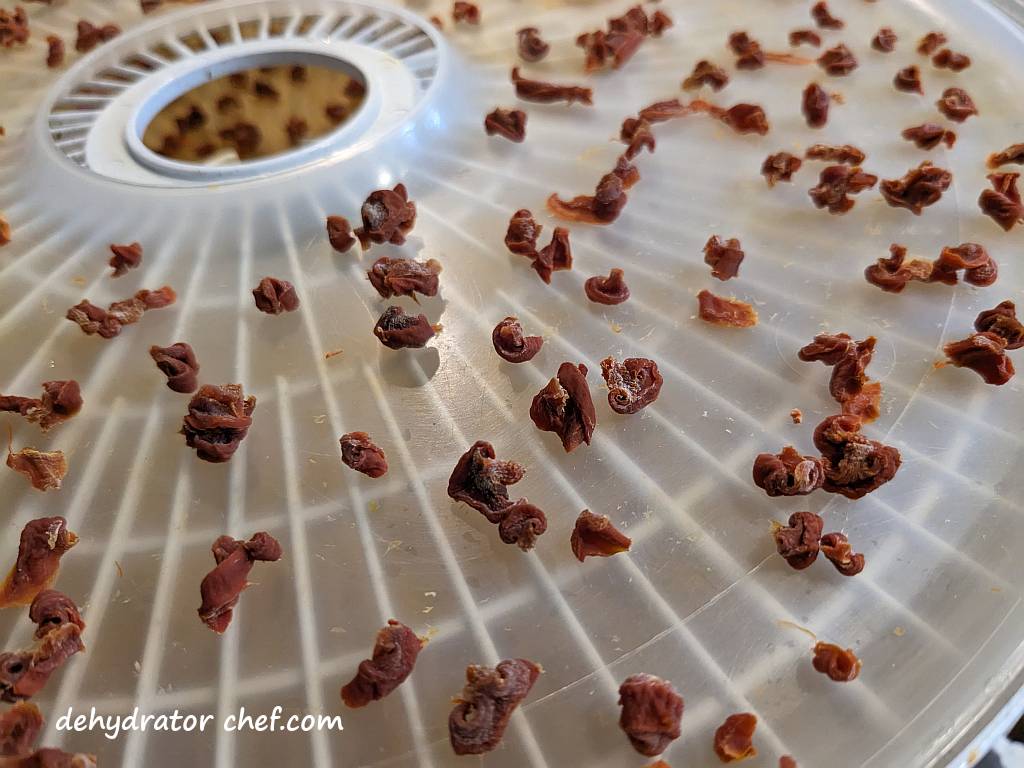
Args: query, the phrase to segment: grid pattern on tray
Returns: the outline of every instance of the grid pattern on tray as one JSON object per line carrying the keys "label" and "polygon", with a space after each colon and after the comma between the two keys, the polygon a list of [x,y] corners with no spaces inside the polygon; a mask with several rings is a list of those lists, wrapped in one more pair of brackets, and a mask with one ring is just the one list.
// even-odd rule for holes
{"label": "grid pattern on tray", "polygon": [[[292,222],[319,220],[330,210],[354,210],[359,200],[333,189],[297,217],[295,210],[274,210],[280,240],[269,247],[252,236],[253,220],[238,221],[236,294],[224,290],[210,238],[187,231],[161,243],[144,275],[148,284],[186,275],[181,305],[158,330],[174,339],[203,329],[192,313],[236,309],[229,376],[241,382],[259,381],[257,421],[273,425],[282,442],[274,467],[281,510],[268,514],[248,482],[256,480],[258,454],[275,450],[255,433],[226,474],[224,526],[191,527],[194,484],[210,480],[171,436],[184,405],[151,386],[155,406],[134,396],[114,399],[103,419],[87,414],[63,428],[62,442],[90,447],[66,508],[72,527],[95,531],[103,545],[83,542],[81,553],[95,577],[84,601],[94,639],[112,631],[107,613],[119,607],[115,562],[161,555],[140,642],[139,681],[105,702],[112,712],[134,703],[228,711],[243,697],[291,691],[312,709],[326,701],[322,684],[333,687],[365,654],[369,628],[409,605],[408,584],[388,570],[370,498],[382,506],[412,502],[425,525],[420,540],[442,563],[436,574],[456,597],[429,651],[489,663],[517,646],[502,633],[502,622],[520,621],[539,600],[551,609],[584,674],[548,670],[558,682],[522,708],[506,759],[520,765],[558,765],[549,711],[589,687],[602,709],[614,713],[615,686],[637,660],[677,654],[667,668],[700,666],[717,696],[690,696],[684,727],[698,739],[721,719],[724,709],[754,709],[763,715],[758,735],[764,752],[787,752],[795,742],[782,717],[765,716],[764,688],[805,662],[806,644],[782,641],[744,666],[720,638],[709,639],[707,621],[714,610],[727,616],[737,593],[762,609],[743,622],[763,624],[785,619],[816,628],[832,626],[864,600],[924,636],[937,661],[960,667],[970,654],[934,616],[918,616],[901,586],[885,575],[911,544],[946,565],[945,579],[968,588],[989,584],[1001,613],[1010,616],[1018,603],[1019,572],[1002,562],[996,570],[934,519],[954,489],[975,507],[1017,518],[1021,508],[962,470],[977,435],[1019,452],[1020,439],[1011,427],[986,419],[992,394],[975,388],[959,403],[895,376],[884,383],[905,416],[888,419],[893,438],[912,407],[956,418],[961,427],[939,459],[913,442],[898,445],[930,481],[916,488],[917,503],[902,507],[903,498],[871,497],[856,514],[885,522],[888,537],[871,550],[871,569],[813,612],[795,613],[785,606],[786,588],[832,593],[838,585],[824,577],[804,587],[777,569],[763,540],[751,551],[736,548],[730,533],[715,529],[712,511],[725,486],[747,505],[743,514],[760,523],[785,514],[780,506],[751,493],[746,471],[753,453],[790,441],[788,413],[793,402],[823,403],[824,372],[815,366],[795,376],[784,368],[757,363],[694,326],[644,339],[660,312],[638,292],[629,305],[633,322],[620,333],[577,341],[567,334],[548,335],[555,357],[584,361],[592,369],[609,344],[659,359],[669,388],[692,395],[740,437],[725,450],[691,437],[657,407],[633,426],[701,469],[684,482],[630,457],[635,438],[618,423],[598,432],[587,458],[622,469],[615,479],[658,511],[629,525],[639,554],[614,557],[592,579],[625,582],[661,630],[617,650],[591,610],[581,610],[581,571],[550,541],[512,566],[512,588],[481,604],[450,524],[466,510],[447,510],[441,490],[453,457],[475,437],[476,416],[462,411],[457,391],[420,356],[405,371],[418,386],[408,406],[391,380],[352,352],[352,363],[341,368],[323,358],[332,321],[303,312],[290,330],[304,338],[305,371],[300,376],[257,376],[252,358],[268,339],[276,351],[282,341],[252,316],[248,292],[269,250],[279,247],[278,274],[294,281],[306,308],[342,279],[354,296],[367,294],[358,266],[331,273],[320,243],[312,251]],[[199,572],[176,571],[179,564],[200,565],[210,540],[220,531],[240,535],[262,526],[283,535],[294,574],[296,659],[264,673],[241,667],[242,646],[264,618],[251,615],[269,600],[271,573],[243,601],[234,629],[220,644],[215,679],[160,692],[180,594],[191,598]],[[524,397],[545,383],[549,369],[527,366],[518,390],[495,375],[491,360],[444,344],[445,365],[465,373],[479,390],[500,454],[525,461],[537,490],[570,509],[603,507],[605,496],[577,483],[566,464],[550,459],[551,443],[517,427]],[[9,334],[44,297],[55,304],[104,287],[94,242],[82,242],[50,273],[44,252],[74,239],[43,211],[33,218],[16,198],[0,202],[36,244],[2,265],[12,283],[30,291],[0,316],[0,330]],[[392,445],[392,473],[383,487],[346,479],[341,497],[311,502],[293,424],[308,422],[311,410],[326,414],[325,430],[335,435],[370,420]],[[332,590],[314,574],[317,524],[349,518],[362,551],[373,610],[342,655],[331,654],[308,595],[328,600]],[[483,337],[504,314],[516,314],[534,328],[595,319],[580,303],[561,301],[580,287],[543,289],[531,274],[500,289],[484,312],[476,296],[478,285],[445,276],[446,331],[456,338]],[[420,202],[421,227],[446,245],[454,260],[492,260],[500,274],[502,256],[439,206],[442,201],[459,208],[491,197],[443,170],[409,170],[410,187],[440,189],[438,202]],[[437,695],[416,676],[401,689],[400,706],[408,731],[408,749],[375,764],[445,764],[445,746],[439,738]],[[709,599],[688,605],[644,553],[669,539],[690,544],[684,555],[711,575]],[[763,386],[786,396],[767,411],[746,411],[726,387],[677,356],[680,347],[692,354],[722,354],[737,378],[762,376]],[[893,734],[909,717],[869,679],[846,690],[869,735]],[[8,391],[31,390],[57,348],[82,341],[55,318],[26,364],[3,378]],[[106,390],[140,346],[141,326],[102,352],[82,384],[86,391]],[[96,660],[86,657],[69,666],[58,682],[54,713],[96,689]],[[477,183],[551,187],[521,174],[515,155],[475,166]],[[596,272],[617,262],[612,247],[628,247],[629,238],[581,233],[577,248]],[[449,445],[428,458],[405,445],[409,413],[419,413]],[[645,242],[653,267],[631,264],[628,272],[639,287],[655,288],[675,254]],[[933,354],[935,344],[894,328],[884,332],[909,354]],[[311,763],[346,765],[319,734],[304,745]],[[230,735],[217,734],[216,754],[225,766],[239,762],[238,746]],[[125,741],[124,765],[153,753],[141,734]],[[157,492],[153,446],[172,468],[165,496]],[[123,488],[110,490],[110,458],[129,456]],[[57,283],[77,269],[97,275],[84,289]],[[781,285],[765,284],[759,298],[800,301]],[[17,516],[24,519],[50,502],[25,496]],[[790,350],[807,339],[780,326],[776,338]],[[829,267],[796,265],[791,272],[822,280]],[[112,512],[100,521],[91,507],[99,496]],[[655,229],[661,223],[640,210],[633,220]],[[870,328],[871,318],[845,314],[848,323]],[[22,623],[7,640],[14,644],[28,634]],[[552,168],[571,161],[540,152]],[[455,692],[458,677],[448,672],[446,694]],[[864,641],[878,641],[878,625],[870,626]],[[351,387],[366,395],[346,405]],[[474,656],[457,647],[468,635]],[[18,491],[13,479],[4,477],[2,489]]]}

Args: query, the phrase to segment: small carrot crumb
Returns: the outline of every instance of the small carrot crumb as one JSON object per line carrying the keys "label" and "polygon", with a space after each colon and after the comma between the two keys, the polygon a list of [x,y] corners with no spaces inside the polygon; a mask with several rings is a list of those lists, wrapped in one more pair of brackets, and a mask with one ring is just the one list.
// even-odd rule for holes
{"label": "small carrot crumb", "polygon": [[776,624],[781,628],[785,628],[794,629],[804,633],[817,641],[817,636],[813,631],[808,628],[794,622],[784,619],[777,619]]}

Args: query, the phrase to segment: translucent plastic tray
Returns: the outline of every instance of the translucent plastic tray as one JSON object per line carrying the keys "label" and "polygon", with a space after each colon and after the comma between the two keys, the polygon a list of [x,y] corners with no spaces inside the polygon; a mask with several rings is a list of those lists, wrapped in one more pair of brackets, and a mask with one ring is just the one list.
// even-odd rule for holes
{"label": "translucent plastic tray", "polygon": [[[787,31],[812,24],[804,1],[663,2],[677,24],[617,72],[596,76],[593,108],[532,105],[523,146],[484,136],[483,114],[516,103],[509,82],[517,28],[533,23],[553,45],[549,58],[526,72],[567,83],[583,79],[575,35],[628,8],[628,3],[484,2],[480,28],[453,28],[443,2],[392,11],[328,0],[209,3],[142,17],[134,1],[30,6],[34,34],[28,49],[0,51],[0,206],[15,236],[0,252],[0,392],[32,394],[43,379],[78,378],[87,404],[80,416],[46,436],[13,418],[14,445],[64,449],[72,466],[62,491],[37,494],[15,472],[0,471],[5,560],[13,560],[17,532],[33,516],[64,514],[83,541],[65,560],[59,586],[85,607],[87,651],[54,678],[39,701],[50,723],[44,742],[98,754],[102,765],[461,766],[447,745],[446,718],[467,664],[527,656],[546,669],[487,766],[643,766],[617,727],[617,684],[636,671],[671,678],[687,702],[682,735],[664,756],[672,766],[713,765],[712,730],[732,711],[757,712],[758,766],[789,752],[804,766],[919,766],[943,764],[961,751],[1019,686],[1024,630],[1020,379],[994,389],[967,370],[933,369],[942,343],[966,335],[978,310],[1021,296],[1020,231],[1004,234],[976,208],[987,154],[1023,138],[1021,32],[975,0],[830,0],[847,27],[825,39],[848,42],[862,64],[849,78],[825,78],[817,67],[778,66],[736,75],[717,103],[762,102],[773,125],[768,137],[741,136],[700,117],[661,126],[656,153],[638,158],[642,179],[613,227],[572,226],[575,267],[546,285],[501,243],[509,214],[528,206],[551,228],[545,197],[589,192],[622,148],[615,140],[622,118],[654,100],[673,97],[697,58],[730,63],[726,34],[745,27],[769,49],[785,51]],[[387,52],[388,24],[442,13],[447,29],[407,62],[420,90],[383,125],[273,178],[182,188],[123,184],[91,166],[88,142],[55,144],[49,108],[64,85],[115,64],[134,46],[170,45],[158,72],[204,54],[174,41],[189,33],[256,19],[257,44]],[[749,481],[753,455],[791,443],[809,450],[814,424],[834,411],[824,366],[797,362],[795,350],[823,328],[880,339],[870,374],[884,383],[883,415],[866,432],[900,448],[905,462],[893,483],[855,503],[823,493],[793,500],[769,499]],[[798,151],[815,141],[856,144],[868,152],[867,171],[892,179],[927,157],[954,171],[953,188],[920,218],[888,206],[872,190],[843,218],[813,209],[806,196],[817,167],[770,191],[757,171],[769,151]],[[178,433],[187,398],[169,392],[146,350],[181,339],[196,347],[205,383],[240,382],[258,398],[253,429],[230,465],[200,463]],[[528,468],[516,490],[547,511],[551,526],[530,555],[503,544],[482,516],[446,498],[446,479],[458,456],[477,438]],[[243,704],[248,712],[341,712],[344,732],[144,734],[58,733],[52,726],[63,711],[233,713]],[[369,332],[382,306],[363,274],[374,258],[391,253],[440,260],[442,292],[421,308],[445,329],[425,351],[385,350]],[[983,242],[1000,264],[999,282],[989,289],[916,284],[897,297],[868,286],[860,273],[895,241],[926,258],[963,241]],[[282,540],[284,561],[256,568],[228,634],[217,638],[194,614],[214,537],[266,529]],[[329,212],[355,217],[368,191],[404,181],[420,211],[410,243],[357,256],[332,253],[322,227]],[[411,679],[392,696],[360,711],[343,710],[337,693],[391,616],[432,637]],[[569,455],[528,420],[530,398],[565,360],[587,364],[599,414],[594,443]],[[801,508],[818,511],[867,555],[867,570],[850,580],[823,566],[795,573],[774,552],[769,523]],[[85,296],[100,305],[169,282],[180,299],[109,341],[85,337],[62,314]],[[660,400],[641,415],[619,418],[606,407],[598,362],[607,355],[654,357],[666,378]],[[938,117],[932,102],[951,84],[967,87],[982,114],[959,127],[956,149],[923,153],[898,137],[901,129]],[[610,515],[635,541],[630,553],[579,565],[568,550],[571,523],[583,508]],[[57,30],[71,42],[77,18],[120,22],[126,33],[61,74],[44,69],[44,35]],[[695,320],[695,294],[703,287],[755,301],[762,320],[754,330],[726,332]],[[811,670],[809,638],[788,621],[856,650],[865,663],[859,680],[841,687]],[[337,437],[352,429],[370,431],[389,454],[391,472],[374,482],[340,465]],[[512,367],[491,351],[490,328],[511,313],[547,340],[533,363]],[[737,281],[713,285],[700,251],[710,233],[739,237],[748,255]],[[299,312],[273,318],[255,311],[250,291],[264,274],[293,281],[303,302]],[[960,75],[934,69],[912,50],[917,38],[938,28],[975,63]],[[824,131],[804,127],[798,94],[813,77],[844,96]],[[583,279],[622,266],[634,297],[614,309],[586,302]],[[135,240],[145,245],[145,266],[114,282],[108,277],[106,244]],[[922,63],[925,97],[898,93],[889,85],[896,69]],[[11,648],[30,639],[28,619],[4,612],[0,641]],[[870,52],[869,40],[885,24],[901,36],[895,54]],[[271,18],[314,20],[275,34]],[[371,97],[388,74],[368,70]]]}

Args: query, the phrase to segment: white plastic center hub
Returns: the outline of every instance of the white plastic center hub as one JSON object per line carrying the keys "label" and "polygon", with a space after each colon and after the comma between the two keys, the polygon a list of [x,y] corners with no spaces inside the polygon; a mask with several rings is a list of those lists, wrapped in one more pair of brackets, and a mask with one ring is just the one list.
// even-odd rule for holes
{"label": "white plastic center hub", "polygon": [[[142,138],[149,123],[166,105],[200,85],[227,75],[254,68],[297,64],[329,67],[343,72],[364,85],[367,81],[365,70],[349,61],[306,48],[296,49],[294,42],[249,43],[244,54],[232,49],[217,52],[199,62],[187,61],[183,67],[172,67],[141,85],[137,98],[131,99],[133,109],[124,126],[124,141],[128,151],[136,161],[155,173],[183,180],[207,183],[257,177],[270,173],[295,168],[339,150],[352,143],[371,126],[385,104],[394,111],[397,101],[409,108],[408,98],[416,96],[414,85],[401,77],[403,71],[390,67],[375,79],[380,86],[369,91],[357,110],[338,129],[300,147],[269,157],[228,165],[210,165],[182,162],[158,154],[144,144]],[[108,147],[100,140],[87,148],[90,166],[97,162],[106,165]],[[363,48],[348,51],[365,67],[374,67],[379,53]],[[381,87],[387,91],[388,96],[382,96]]]}
{"label": "white plastic center hub", "polygon": [[[325,6],[310,0],[303,9],[282,3],[241,0],[168,14],[118,37],[78,63],[57,83],[39,117],[40,129],[49,133],[53,148],[92,173],[126,183],[166,187],[187,187],[257,180],[325,161],[340,161],[362,151],[419,115],[440,82],[446,53],[441,37],[428,22],[402,9],[352,3],[330,3]],[[294,64],[327,67],[342,71],[365,85],[366,95],[358,109],[334,130],[289,151],[232,164],[182,162],[156,153],[141,140],[147,125],[166,105],[203,83],[246,69]]]}

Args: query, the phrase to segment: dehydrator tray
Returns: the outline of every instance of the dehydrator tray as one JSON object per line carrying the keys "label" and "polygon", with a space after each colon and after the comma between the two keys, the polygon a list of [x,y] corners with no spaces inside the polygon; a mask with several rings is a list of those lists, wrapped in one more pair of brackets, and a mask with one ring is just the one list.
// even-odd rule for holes
{"label": "dehydrator tray", "polygon": [[[15,472],[0,472],[5,558],[13,560],[18,530],[31,518],[63,514],[82,540],[64,562],[58,585],[83,607],[87,649],[53,678],[38,702],[49,722],[41,743],[97,754],[101,765],[449,766],[477,761],[452,755],[445,723],[467,664],[530,657],[545,669],[487,766],[644,766],[618,728],[617,685],[630,674],[646,671],[672,680],[687,702],[681,734],[663,757],[672,766],[716,765],[710,734],[730,712],[757,713],[757,766],[791,753],[802,766],[940,766],[957,757],[1020,686],[1024,608],[1021,386],[987,387],[971,371],[936,367],[943,343],[966,335],[978,311],[1021,295],[1020,232],[1004,233],[977,210],[987,154],[1021,139],[1024,36],[1006,17],[979,0],[831,0],[847,28],[824,36],[847,43],[862,63],[848,78],[825,78],[816,66],[737,72],[715,103],[760,102],[772,123],[768,136],[738,136],[717,122],[694,118],[658,127],[656,152],[636,159],[642,178],[613,226],[570,225],[575,265],[546,284],[501,242],[510,214],[530,207],[550,232],[547,195],[586,193],[617,158],[620,121],[652,101],[680,96],[679,83],[701,57],[728,65],[727,34],[745,28],[772,50],[786,50],[787,31],[812,25],[804,0],[662,2],[676,25],[618,71],[592,76],[594,107],[527,104],[527,140],[520,146],[483,134],[484,114],[517,104],[509,79],[518,27],[537,25],[553,50],[525,73],[564,83],[584,80],[575,36],[628,9],[628,3],[484,2],[480,27],[453,26],[446,3],[395,5],[334,0],[235,0],[167,7],[145,17],[133,1],[31,4],[32,41],[0,53],[0,212],[12,225],[12,242],[0,249],[0,392],[32,395],[43,380],[77,378],[86,401],[81,415],[46,435],[11,417],[14,445],[64,450],[71,466],[62,489],[38,494]],[[253,63],[343,61],[366,77],[368,107],[332,135],[294,152],[249,163],[180,168],[138,150],[140,122],[197,77]],[[884,385],[882,416],[865,431],[902,451],[903,465],[892,483],[854,503],[832,494],[770,500],[749,480],[753,456],[792,443],[809,449],[812,427],[834,410],[823,366],[799,362],[795,351],[823,329],[880,339],[870,373]],[[758,171],[766,154],[822,141],[860,145],[869,171],[893,179],[927,157],[954,172],[951,190],[920,217],[890,207],[872,190],[844,217],[813,209],[807,198],[816,167],[769,191]],[[204,383],[241,382],[257,399],[253,428],[230,464],[201,463],[178,432],[188,399],[168,391],[147,350],[181,340],[197,349]],[[453,463],[478,438],[528,469],[517,490],[548,513],[549,529],[530,554],[501,543],[484,518],[445,495]],[[268,712],[280,704],[286,713],[341,713],[344,732],[280,733],[68,733],[54,727],[68,707],[107,714]],[[424,350],[384,349],[369,331],[383,307],[364,274],[379,255],[435,258],[443,264],[440,295],[419,308],[444,329]],[[256,569],[229,631],[219,638],[196,619],[199,580],[213,566],[209,544],[222,533],[242,538],[266,529],[285,545],[283,562]],[[865,283],[861,271],[897,241],[929,259],[947,244],[983,242],[1000,266],[994,287],[915,285],[897,296]],[[360,711],[342,708],[337,691],[369,652],[375,631],[392,616],[431,638],[411,678],[391,696]],[[599,414],[593,443],[569,454],[529,421],[530,400],[565,360],[587,364]],[[335,254],[323,233],[327,214],[356,218],[366,194],[402,181],[417,204],[417,223],[406,245]],[[794,572],[775,554],[769,525],[802,508],[818,512],[867,556],[864,573],[848,579],[826,567]],[[607,355],[653,357],[666,378],[659,401],[636,416],[619,417],[605,407],[598,362]],[[86,296],[99,305],[169,283],[180,298],[109,341],[84,336],[63,314]],[[957,146],[924,154],[899,138],[900,129],[936,118],[934,99],[954,83],[973,95],[981,115],[957,127]],[[609,516],[634,540],[629,553],[577,563],[568,551],[571,523],[584,507]],[[121,24],[123,34],[54,72],[44,66],[46,34],[72,39],[77,19]],[[840,687],[811,669],[808,638],[794,624],[855,650],[865,664],[858,680]],[[713,328],[694,318],[702,287],[754,302],[762,320],[744,332]],[[389,454],[390,473],[372,481],[341,466],[337,438],[349,430],[369,431]],[[489,331],[509,314],[546,338],[534,361],[514,367],[493,354]],[[712,282],[700,251],[710,234],[740,237],[747,255],[739,279]],[[912,49],[918,37],[936,28],[975,61],[959,75],[934,69]],[[294,282],[302,308],[276,318],[256,312],[250,291],[265,274]],[[813,78],[844,97],[824,130],[806,128],[798,93]],[[586,302],[583,280],[623,267],[633,298],[615,308]],[[108,243],[142,242],[144,266],[111,281]],[[896,69],[921,63],[926,95],[899,94],[890,85]],[[29,620],[5,610],[0,629],[5,649],[29,642]],[[885,24],[900,35],[896,53],[874,54],[868,41]]]}

